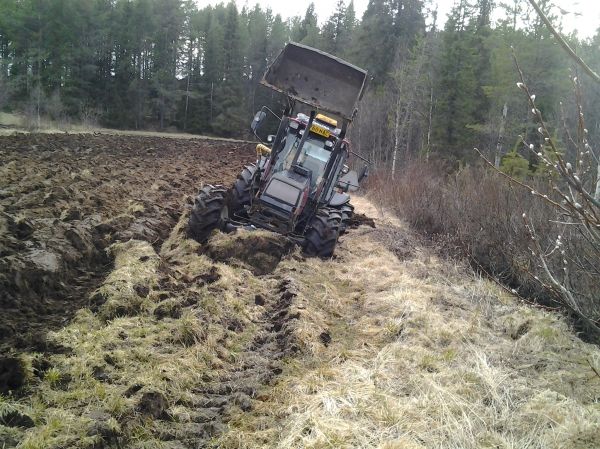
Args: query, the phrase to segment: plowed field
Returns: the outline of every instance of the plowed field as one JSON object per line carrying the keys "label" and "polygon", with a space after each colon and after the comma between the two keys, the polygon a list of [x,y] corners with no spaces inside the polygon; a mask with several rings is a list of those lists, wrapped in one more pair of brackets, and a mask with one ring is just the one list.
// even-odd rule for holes
{"label": "plowed field", "polygon": [[4,352],[9,348],[47,350],[44,335],[47,331],[65,323],[76,309],[83,307],[88,300],[86,292],[91,291],[111,268],[111,261],[105,250],[112,243],[134,239],[146,241],[158,248],[176,223],[186,203],[203,183],[231,183],[244,164],[253,158],[252,146],[240,143],[193,139],[96,135],[21,135],[0,138],[0,309],[0,349]]}

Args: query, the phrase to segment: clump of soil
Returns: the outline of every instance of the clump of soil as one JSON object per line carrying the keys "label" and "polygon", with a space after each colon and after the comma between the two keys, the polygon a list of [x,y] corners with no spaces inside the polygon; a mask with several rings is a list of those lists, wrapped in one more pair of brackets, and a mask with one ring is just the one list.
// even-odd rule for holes
{"label": "clump of soil", "polygon": [[26,374],[21,360],[16,357],[0,357],[0,394],[6,394],[10,391],[19,389],[24,383]]}
{"label": "clump of soil", "polygon": [[145,392],[142,396],[138,404],[137,409],[142,415],[151,417],[157,419],[166,417],[166,412],[168,408],[168,403],[166,397],[162,393],[158,392]]}
{"label": "clump of soil", "polygon": [[[20,426],[9,430],[26,439],[31,447],[40,440],[50,447],[86,447],[83,438],[93,438],[97,447],[135,447],[142,442],[146,447],[158,447],[168,442],[175,447],[204,447],[226,430],[228,423],[260,405],[263,392],[283,371],[283,359],[300,349],[294,340],[300,314],[296,304],[299,294],[294,279],[285,277],[277,270],[258,279],[240,259],[233,264],[217,262],[201,252],[203,246],[185,237],[184,229],[187,218],[184,214],[158,253],[148,242],[133,240],[112,245],[109,250],[115,257],[114,269],[92,296],[101,296],[105,302],[94,310],[81,310],[70,324],[49,336],[51,341],[68,346],[69,352],[47,355],[33,363],[35,376],[28,385],[27,396],[21,397],[20,410],[27,410],[30,401],[44,403],[36,412],[35,427],[26,431],[23,427],[30,424],[26,416],[11,415],[11,422],[21,422]],[[223,243],[248,239],[247,243],[266,251],[279,237],[257,232],[244,234],[215,236],[214,240]],[[51,419],[56,410],[69,410],[69,419],[59,423]],[[0,423],[0,440],[8,433]],[[16,447],[16,437],[7,447]]]}
{"label": "clump of soil", "polygon": [[375,224],[374,219],[369,217],[364,214],[360,213],[355,213],[352,217],[348,222],[348,228],[355,229],[363,225],[368,226],[372,228],[376,228]]}
{"label": "clump of soil", "polygon": [[278,234],[262,230],[253,231],[240,230],[231,234],[218,233],[207,242],[205,252],[213,260],[247,268],[256,275],[264,275],[273,272],[283,257],[293,251],[295,246],[293,242]]}

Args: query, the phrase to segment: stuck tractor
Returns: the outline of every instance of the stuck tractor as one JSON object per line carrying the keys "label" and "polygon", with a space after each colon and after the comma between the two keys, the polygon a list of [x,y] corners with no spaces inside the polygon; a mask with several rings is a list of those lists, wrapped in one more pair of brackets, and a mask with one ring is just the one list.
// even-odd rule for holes
{"label": "stuck tractor", "polygon": [[[364,163],[359,174],[345,165],[352,152],[346,136],[348,127],[357,112],[357,105],[366,87],[367,72],[338,58],[313,48],[290,42],[268,68],[260,84],[287,95],[287,104],[281,118],[266,106],[257,112],[250,126],[255,136],[269,114],[279,120],[278,130],[257,145],[257,162],[245,167],[230,189],[220,185],[205,185],[196,198],[190,215],[188,231],[190,236],[203,243],[216,228],[227,232],[239,227],[261,228],[285,235],[301,246],[307,255],[328,258],[333,255],[339,236],[345,232],[354,212],[348,193],[357,190],[360,182],[368,174],[368,161],[356,154]],[[298,103],[304,108],[305,113],[294,111]]]}

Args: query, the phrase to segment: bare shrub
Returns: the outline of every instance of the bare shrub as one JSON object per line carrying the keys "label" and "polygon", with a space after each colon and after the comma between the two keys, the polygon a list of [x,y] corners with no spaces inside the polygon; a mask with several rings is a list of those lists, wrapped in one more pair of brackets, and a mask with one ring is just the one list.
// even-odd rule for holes
{"label": "bare shrub", "polygon": [[34,133],[44,127],[55,127],[63,131],[68,131],[71,127],[71,120],[61,99],[60,91],[56,90],[48,97],[40,86],[36,86],[31,90],[29,99],[24,106],[24,125],[27,130]]}
{"label": "bare shrub", "polygon": [[[547,259],[548,268],[554,272],[562,272],[567,260],[570,269],[568,282],[578,294],[580,311],[594,323],[600,318],[600,311],[594,298],[600,296],[600,286],[597,281],[598,261],[592,257],[594,250],[589,241],[581,237],[577,228],[563,224],[553,208],[528,191],[514,189],[500,174],[482,167],[469,167],[450,174],[445,170],[443,165],[414,161],[397,174],[393,182],[388,173],[380,172],[370,178],[368,194],[379,202],[390,206],[413,227],[439,244],[445,252],[468,258],[476,268],[488,273],[524,297],[531,298],[547,306],[564,307],[573,312],[572,308],[562,300],[560,292],[548,282],[545,268],[540,264],[539,255],[533,248],[530,232],[523,222],[523,212],[534,223],[537,242],[550,255]],[[530,183],[541,195],[554,196],[543,179],[531,179]],[[558,240],[562,241],[560,249],[552,254]],[[589,326],[584,328],[593,333]]]}
{"label": "bare shrub", "polygon": [[35,132],[41,128],[42,103],[45,104],[46,98],[42,88],[38,85],[31,90],[28,101],[24,104],[24,125],[25,129],[31,132]]}
{"label": "bare shrub", "polygon": [[93,106],[88,103],[85,103],[80,106],[79,115],[80,121],[83,128],[88,130],[93,129],[98,127],[102,113],[100,109]]}
{"label": "bare shrub", "polygon": [[57,89],[52,94],[42,105],[43,110],[50,119],[54,121],[58,121],[62,119],[65,114],[65,109],[62,103],[60,93]]}
{"label": "bare shrub", "polygon": [[56,89],[49,98],[41,105],[44,116],[53,122],[56,127],[62,131],[68,131],[71,127],[71,120],[62,101],[60,91]]}
{"label": "bare shrub", "polygon": [[8,104],[11,98],[12,93],[11,91],[11,87],[8,82],[2,74],[0,74],[0,113],[3,109]]}

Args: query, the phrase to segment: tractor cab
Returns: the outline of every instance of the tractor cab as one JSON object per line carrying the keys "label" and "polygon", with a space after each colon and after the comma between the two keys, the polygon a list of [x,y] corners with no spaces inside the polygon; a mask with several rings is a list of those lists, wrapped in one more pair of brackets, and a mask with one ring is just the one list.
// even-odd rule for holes
{"label": "tractor cab", "polygon": [[308,132],[308,136],[301,145],[309,120],[307,115],[301,113],[290,119],[287,131],[279,146],[280,150],[276,153],[273,164],[272,173],[284,171],[292,171],[302,174],[307,174],[310,180],[310,191],[309,196],[314,197],[322,183],[324,174],[340,131],[335,120],[321,114],[317,115]]}
{"label": "tractor cab", "polygon": [[251,223],[285,234],[293,233],[301,222],[300,217],[306,205],[317,205],[327,189],[326,180],[331,178],[328,174],[332,173],[347,157],[347,142],[339,139],[341,131],[337,126],[337,121],[322,114],[314,114],[310,117],[299,112],[296,117],[290,117],[286,123],[282,123],[282,128],[275,141],[269,162],[265,164],[262,185],[249,213]]}

